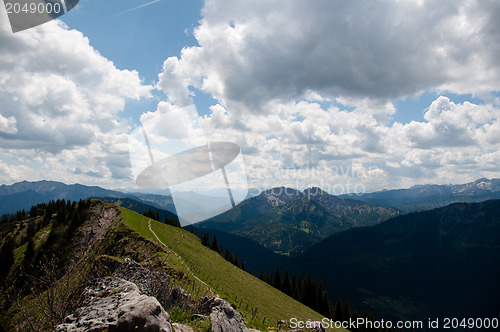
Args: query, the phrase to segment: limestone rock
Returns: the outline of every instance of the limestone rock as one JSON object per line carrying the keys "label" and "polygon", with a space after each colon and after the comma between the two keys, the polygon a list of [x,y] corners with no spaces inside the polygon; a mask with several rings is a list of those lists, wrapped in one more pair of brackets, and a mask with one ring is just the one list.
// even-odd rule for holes
{"label": "limestone rock", "polygon": [[194,330],[189,326],[177,323],[173,323],[172,326],[175,332],[194,332]]}
{"label": "limestone rock", "polygon": [[82,306],[77,309],[75,315],[71,315],[66,318],[64,323],[56,327],[56,332],[69,331],[100,331],[107,329],[110,331],[125,331],[172,332],[172,328],[169,317],[157,300],[153,297],[141,294],[137,286],[130,282],[120,278],[114,277],[106,277],[97,281],[85,289],[83,296]]}
{"label": "limestone rock", "polygon": [[247,332],[248,330],[244,323],[242,316],[235,310],[231,306],[227,301],[217,297],[210,297],[212,298],[204,297],[197,309],[199,314],[210,314],[210,319],[212,327],[212,332],[238,332],[243,331]]}
{"label": "limestone rock", "polygon": [[191,307],[192,304],[191,295],[188,293],[183,289],[177,286],[175,286],[169,290],[168,294],[166,297],[165,303],[164,303],[167,309],[172,307],[175,306],[182,307],[184,308]]}

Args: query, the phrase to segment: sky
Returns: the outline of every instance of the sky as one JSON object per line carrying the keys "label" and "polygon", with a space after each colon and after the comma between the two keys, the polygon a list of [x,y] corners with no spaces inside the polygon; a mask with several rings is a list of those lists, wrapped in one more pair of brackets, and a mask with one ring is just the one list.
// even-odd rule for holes
{"label": "sky", "polygon": [[[416,0],[326,1],[160,0],[81,0],[74,9],[55,20],[24,31],[12,33],[4,6],[0,6],[0,184],[10,184],[20,181],[52,180],[121,189],[137,189],[130,154],[130,135],[145,122],[164,114],[173,114],[193,104],[198,112],[198,122],[207,141],[236,143],[240,146],[247,182],[233,185],[260,188],[284,186],[300,189],[316,186],[335,194],[408,187],[419,184],[467,183],[482,177],[500,178],[500,23],[500,2],[492,0]],[[171,117],[164,130],[186,137],[192,134],[187,117]]]}

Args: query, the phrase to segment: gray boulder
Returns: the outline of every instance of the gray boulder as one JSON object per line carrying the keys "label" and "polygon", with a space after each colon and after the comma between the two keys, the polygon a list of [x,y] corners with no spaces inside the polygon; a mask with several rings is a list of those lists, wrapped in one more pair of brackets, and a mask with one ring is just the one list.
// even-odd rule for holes
{"label": "gray boulder", "polygon": [[115,277],[108,277],[96,280],[96,282],[85,289],[81,306],[76,310],[76,314],[68,316],[63,324],[56,327],[56,332],[69,331],[100,331],[107,329],[110,331],[123,331],[172,332],[172,328],[169,316],[155,298],[141,293],[136,285],[123,279]]}
{"label": "gray boulder", "polygon": [[167,273],[153,272],[145,268],[135,261],[129,258],[125,258],[121,264],[117,268],[114,273],[114,276],[121,278],[136,284],[140,292],[147,295],[153,296],[158,298],[159,295],[168,288],[169,280],[170,278]]}
{"label": "gray boulder", "polygon": [[212,327],[211,331],[214,332],[242,332],[240,331],[248,332],[248,329],[245,325],[242,316],[235,310],[231,306],[228,302],[218,297],[204,297],[197,309],[199,314],[209,314]]}
{"label": "gray boulder", "polygon": [[177,323],[173,323],[172,326],[175,332],[194,332],[194,330],[189,326]]}
{"label": "gray boulder", "polygon": [[178,286],[174,286],[173,288],[169,289],[168,294],[166,297],[164,304],[167,309],[172,308],[170,307],[177,306],[183,308],[191,308],[192,303],[191,294],[187,293],[185,290]]}

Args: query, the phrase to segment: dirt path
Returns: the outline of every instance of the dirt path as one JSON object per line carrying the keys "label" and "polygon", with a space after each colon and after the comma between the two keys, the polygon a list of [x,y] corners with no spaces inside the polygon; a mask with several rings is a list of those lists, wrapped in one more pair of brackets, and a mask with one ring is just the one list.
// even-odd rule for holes
{"label": "dirt path", "polygon": [[214,290],[210,286],[200,279],[192,272],[190,268],[184,261],[177,252],[174,251],[174,248],[171,248],[161,241],[155,232],[152,230],[151,225],[151,219],[149,219],[148,222],[148,227],[150,231],[155,237],[160,244],[167,250],[167,255],[171,254],[172,252],[175,256],[187,270],[194,278],[207,287],[215,294]]}

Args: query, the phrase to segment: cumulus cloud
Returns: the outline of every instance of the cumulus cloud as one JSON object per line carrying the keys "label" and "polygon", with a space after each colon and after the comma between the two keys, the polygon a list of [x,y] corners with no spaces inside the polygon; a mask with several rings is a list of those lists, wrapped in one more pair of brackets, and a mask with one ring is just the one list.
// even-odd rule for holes
{"label": "cumulus cloud", "polygon": [[[171,103],[187,104],[199,89],[212,96],[219,102],[203,120],[203,126],[212,137],[237,142],[242,147],[250,177],[265,186],[281,185],[302,186],[353,182],[365,184],[372,189],[410,185],[421,182],[466,182],[480,176],[500,176],[490,171],[491,164],[500,167],[496,158],[499,143],[498,100],[493,97],[500,90],[499,25],[496,13],[500,13],[500,3],[493,1],[311,1],[249,1],[207,0],[202,13],[204,18],[194,32],[198,46],[184,48],[178,57],[166,59],[157,87],[165,92]],[[393,104],[399,98],[418,96],[427,90],[443,94],[423,109],[424,119],[404,124],[391,121],[397,110]],[[453,103],[445,94],[469,94],[481,98],[484,103],[471,102]],[[283,174],[282,170],[290,168],[299,169],[322,169],[322,176]],[[358,171],[346,176],[355,164]]]}
{"label": "cumulus cloud", "polygon": [[[177,57],[166,58],[156,86],[167,95],[154,112],[143,113],[141,121],[154,125],[147,130],[158,142],[164,127],[179,140],[190,140],[189,146],[203,144],[195,140],[203,136],[212,141],[237,142],[242,149],[250,184],[257,187],[287,186],[298,187],[320,186],[335,193],[406,186],[424,182],[445,183],[467,182],[482,176],[500,177],[499,73],[500,3],[492,0],[399,1],[393,0],[359,1],[252,1],[206,0],[202,12],[203,19],[193,33],[199,45],[184,48]],[[129,125],[119,114],[127,100],[148,97],[150,88],[142,84],[137,72],[118,69],[89,45],[89,41],[80,33],[53,22],[13,36],[2,19],[0,37],[0,139],[2,152],[22,162],[33,160],[43,164],[38,173],[45,177],[73,181],[93,178],[130,179],[130,164],[127,153]],[[422,111],[424,118],[408,123],[394,122],[395,100],[429,91],[439,93]],[[193,103],[192,98],[200,90],[219,101],[199,122],[204,135],[180,109]],[[445,95],[468,94],[477,97],[474,102],[454,102]],[[22,168],[11,166],[8,171],[5,163],[0,165],[7,179],[14,179]],[[137,147],[144,150],[144,142],[138,140]]]}
{"label": "cumulus cloud", "polygon": [[[335,189],[335,193],[354,191],[354,186],[359,185],[358,189],[373,190],[388,187],[410,186],[421,182],[447,183],[466,182],[482,176],[498,177],[498,152],[498,135],[494,128],[498,128],[500,110],[491,104],[455,103],[445,96],[439,96],[430,104],[425,112],[423,121],[414,121],[406,124],[396,123],[391,124],[379,114],[391,114],[394,110],[392,104],[388,105],[357,100],[360,106],[351,111],[342,110],[334,106],[323,108],[317,103],[306,101],[284,104],[277,103],[266,114],[256,113],[245,113],[236,115],[226,111],[219,105],[213,107],[213,113],[204,117],[202,123],[211,140],[236,142],[241,146],[245,157],[250,182],[256,187],[270,187],[284,185],[300,188],[316,185],[328,189]],[[242,130],[240,121],[244,122],[247,130]],[[368,111],[371,106],[376,110],[372,114]]]}
{"label": "cumulus cloud", "polygon": [[15,117],[11,115],[8,119],[0,114],[0,132],[7,134],[13,134],[17,133],[17,130],[16,125],[17,121]]}
{"label": "cumulus cloud", "polygon": [[[136,100],[149,97],[151,86],[143,85],[136,71],[120,70],[110,61],[102,56],[89,44],[89,40],[79,31],[71,30],[58,20],[15,34],[11,32],[5,10],[1,8],[0,14],[0,159],[15,158],[24,162],[37,160],[39,177],[54,179],[65,179],[71,182],[85,179],[84,174],[110,180],[128,177],[130,165],[128,161],[126,132],[130,131],[128,121],[119,118],[119,112],[123,110],[127,100]],[[22,173],[10,171],[2,181],[24,180]],[[86,171],[74,172],[79,163],[85,164]]]}
{"label": "cumulus cloud", "polygon": [[[413,122],[405,126],[405,130],[412,146],[426,149],[438,147],[458,147],[469,146],[482,143],[480,137],[483,133],[496,123],[495,116],[498,116],[498,109],[491,109],[491,107],[475,105],[469,102],[459,105],[452,102],[446,97],[441,96],[431,104],[425,115],[426,123],[421,123]],[[487,127],[482,127],[487,123]],[[482,130],[477,130],[479,126]]]}
{"label": "cumulus cloud", "polygon": [[440,89],[460,93],[485,93],[498,89],[499,63],[497,20],[493,14],[499,11],[500,5],[493,1],[336,1],[275,1],[271,4],[264,1],[248,1],[208,0],[205,5],[202,23],[194,32],[200,46],[184,48],[179,58],[170,58],[165,61],[164,70],[160,77],[159,86],[175,101],[188,98],[190,86],[205,90],[225,105],[235,109],[239,106],[251,107],[253,111],[266,111],[264,105],[271,100],[289,100],[313,93],[330,96],[358,97],[387,100],[416,94],[429,89]]}

